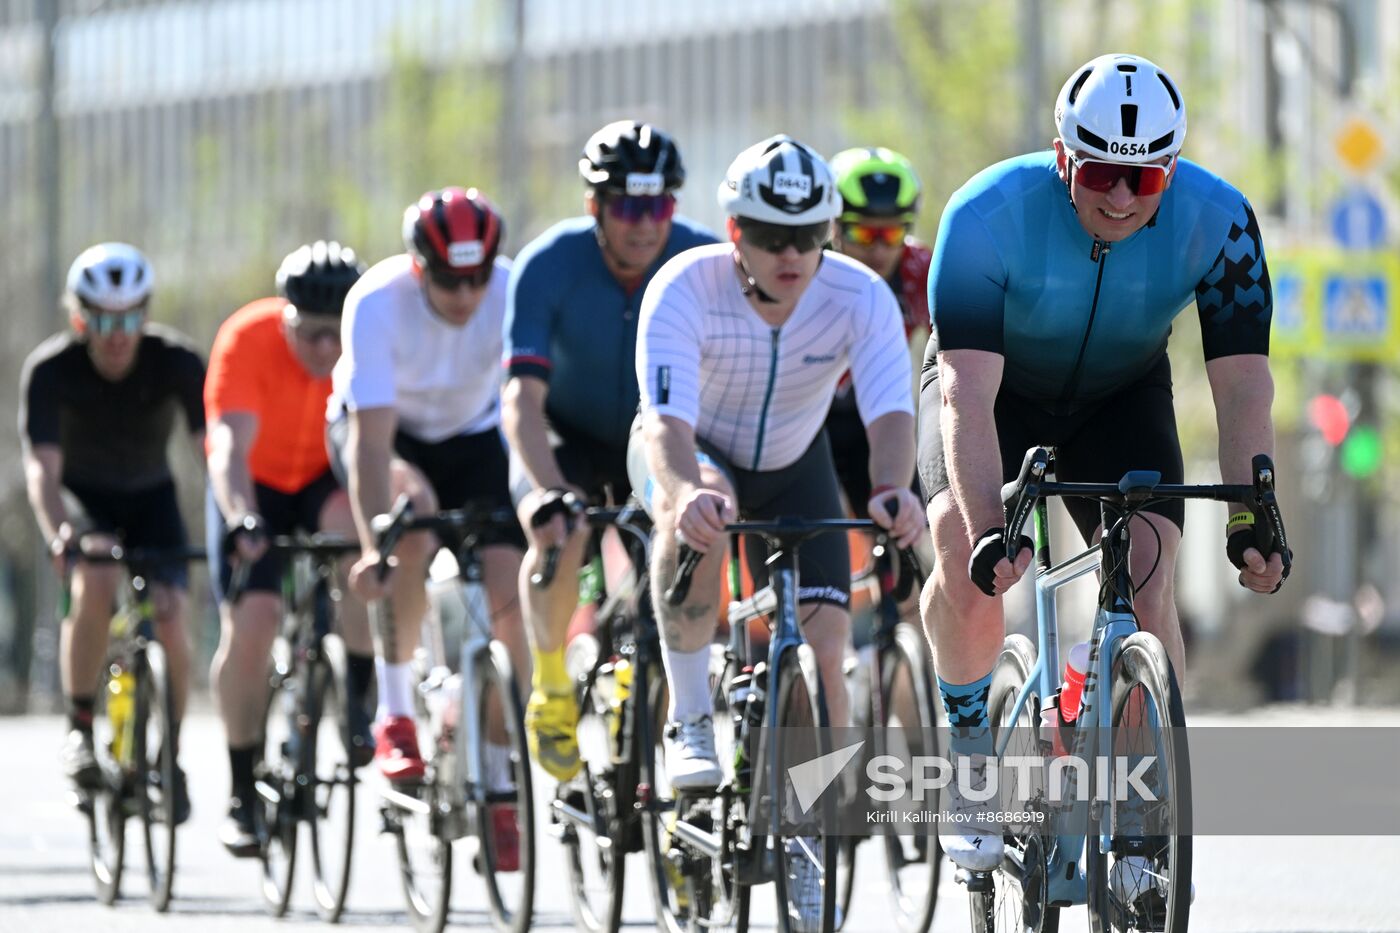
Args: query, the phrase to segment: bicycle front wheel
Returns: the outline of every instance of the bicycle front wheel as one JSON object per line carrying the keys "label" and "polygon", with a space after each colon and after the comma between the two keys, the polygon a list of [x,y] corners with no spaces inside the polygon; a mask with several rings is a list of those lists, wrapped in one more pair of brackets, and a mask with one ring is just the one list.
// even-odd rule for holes
{"label": "bicycle front wheel", "polygon": [[[100,903],[112,905],[119,896],[125,858],[125,836],[130,775],[131,751],[121,749],[125,737],[117,734],[104,704],[94,715],[94,748],[101,771],[101,783],[82,798],[81,805],[88,819],[90,864]],[[109,695],[109,681],[104,678],[97,695],[105,700]]]}
{"label": "bicycle front wheel", "polygon": [[523,721],[523,709],[510,658],[503,644],[492,640],[489,649],[477,656],[475,681],[477,722],[472,725],[483,757],[476,769],[485,781],[484,806],[475,805],[472,820],[480,844],[474,866],[486,887],[493,926],[503,933],[526,933],[532,922],[535,871],[534,803],[531,767]]}
{"label": "bicycle front wheel", "polygon": [[172,896],[176,844],[176,744],[174,708],[168,664],[162,646],[153,640],[145,645],[144,660],[137,665],[136,740],[136,758],[138,770],[135,789],[145,847],[151,904],[159,913],[167,910]]}
{"label": "bicycle front wheel", "polygon": [[[1025,933],[1054,933],[1058,930],[1059,908],[1048,906],[1047,849],[1043,826],[1018,829],[1008,825],[1004,837],[1003,866],[991,873],[986,889],[972,893],[974,928]],[[1035,664],[1036,650],[1024,635],[1008,635],[993,674],[988,696],[988,716],[995,744],[1009,731],[1004,757],[1040,755],[1039,715],[1044,700],[1034,688],[1018,711],[1014,703]],[[1013,786],[1003,793],[1003,801],[1026,801],[1028,807],[1040,797],[1040,775],[1031,773],[1032,787]],[[1005,772],[1008,777],[1021,772]]]}
{"label": "bicycle front wheel", "polygon": [[834,834],[837,813],[833,793],[822,793],[811,810],[804,809],[786,777],[790,768],[831,752],[826,703],[813,650],[806,643],[784,650],[778,660],[776,703],[778,735],[770,738],[774,765],[765,777],[773,809],[768,825],[775,830],[786,822],[799,822],[814,827],[810,833],[773,833],[776,862],[775,881],[778,929],[784,933],[814,930],[829,933],[836,928],[836,867],[838,839]]}
{"label": "bicycle front wheel", "polygon": [[1113,800],[1117,776],[1110,773],[1108,787],[1096,786],[1098,768],[1093,769],[1091,799],[1110,801],[1113,832],[1109,852],[1099,849],[1098,825],[1093,824],[1086,845],[1086,880],[1088,885],[1090,926],[1093,933],[1116,931],[1156,931],[1186,933],[1191,905],[1192,838],[1190,834],[1190,772],[1182,700],[1176,678],[1162,643],[1150,633],[1138,632],[1123,640],[1111,668],[1111,758],[1115,771],[1123,760],[1130,768],[1147,762],[1140,781],[1157,800]]}
{"label": "bicycle front wheel", "polygon": [[305,817],[309,823],[313,872],[313,890],[318,912],[325,922],[338,923],[344,909],[349,886],[355,829],[356,776],[354,772],[347,698],[348,678],[344,644],[338,636],[329,633],[322,639],[322,656],[311,672],[313,679],[308,712],[308,736],[311,744],[306,757],[307,773],[312,779],[306,791]]}
{"label": "bicycle front wheel", "polygon": [[284,638],[274,643],[274,668],[270,680],[269,697],[264,711],[263,752],[255,766],[255,813],[259,839],[262,876],[261,890],[266,908],[272,916],[283,917],[288,909],[296,859],[299,827],[298,812],[303,800],[296,776],[304,773],[305,743],[298,724],[302,676],[310,676],[310,671],[291,671],[293,651]]}

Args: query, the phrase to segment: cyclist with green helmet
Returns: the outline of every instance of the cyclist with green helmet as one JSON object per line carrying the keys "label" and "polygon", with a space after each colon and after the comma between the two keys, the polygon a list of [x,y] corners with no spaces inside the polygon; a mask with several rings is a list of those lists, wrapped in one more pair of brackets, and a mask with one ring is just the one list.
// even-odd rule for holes
{"label": "cyclist with green helmet", "polygon": [[[884,147],[859,147],[845,150],[832,157],[831,165],[843,203],[833,248],[869,267],[888,283],[897,298],[912,359],[920,359],[930,331],[926,282],[931,262],[931,248],[909,235],[920,204],[923,186],[911,162],[904,155]],[[826,423],[840,482],[855,515],[863,517],[870,496],[869,451],[865,430],[858,411],[849,373],[840,381]]]}

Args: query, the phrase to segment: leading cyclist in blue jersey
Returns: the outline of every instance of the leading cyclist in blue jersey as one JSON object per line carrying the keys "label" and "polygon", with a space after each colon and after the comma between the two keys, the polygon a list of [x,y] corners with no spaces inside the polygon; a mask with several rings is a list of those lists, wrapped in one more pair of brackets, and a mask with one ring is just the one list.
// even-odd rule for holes
{"label": "leading cyclist in blue jersey", "polygon": [[[645,287],[665,261],[691,247],[714,242],[714,235],[675,212],[677,193],[686,178],[680,151],[669,135],[647,123],[625,120],[605,125],[586,142],[579,164],[588,215],[558,223],[522,249],[512,269],[507,299],[505,347],[507,379],[503,392],[503,427],[511,446],[511,491],[529,542],[519,586],[533,645],[533,685],[525,716],[531,751],[539,765],[558,780],[567,780],[580,769],[575,730],[578,715],[572,686],[564,667],[564,644],[570,617],[578,602],[577,580],[586,538],[581,524],[571,539],[565,533],[563,493],[601,502],[609,491],[617,505],[627,500],[626,447],[639,400],[634,361],[641,302]],[[547,550],[564,544],[552,585],[536,589],[527,579],[541,568]]]}
{"label": "leading cyclist in blue jersey", "polygon": [[[989,750],[986,703],[992,670],[1005,636],[1000,596],[1023,575],[1033,557],[1028,537],[1007,547],[999,487],[1016,476],[1027,447],[1054,444],[1062,481],[1112,481],[1131,469],[1158,470],[1166,483],[1182,483],[1183,465],[1174,416],[1167,341],[1174,318],[1195,299],[1220,436],[1219,461],[1224,483],[1252,483],[1251,456],[1273,451],[1272,382],[1267,358],[1272,296],[1258,224],[1245,196],[1216,175],[1179,156],[1186,130],[1186,107],[1174,82],[1157,65],[1132,55],[1104,55],[1075,70],[1058,95],[1054,149],[1004,161],[980,172],[953,195],[942,217],[929,282],[933,327],[920,385],[919,466],[938,560],[921,603],[957,752],[980,764]],[[1185,658],[1172,587],[1185,507],[1177,501],[1152,507],[1133,522],[1131,565],[1139,623],[1163,642],[1179,677]],[[1277,590],[1283,575],[1281,555],[1261,556],[1243,507],[1232,507],[1227,549],[1245,587],[1264,594]],[[948,855],[963,868],[986,871],[1001,865],[1001,830],[981,828],[943,837]],[[1067,499],[1071,514],[1087,542],[1100,531],[1096,502]],[[949,810],[987,807],[963,798],[953,782]]]}

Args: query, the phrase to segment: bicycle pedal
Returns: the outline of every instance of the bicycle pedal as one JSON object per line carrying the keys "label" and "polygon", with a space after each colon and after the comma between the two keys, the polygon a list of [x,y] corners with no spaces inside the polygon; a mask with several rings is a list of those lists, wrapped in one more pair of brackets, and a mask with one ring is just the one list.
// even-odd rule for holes
{"label": "bicycle pedal", "polygon": [[992,893],[995,889],[992,872],[982,871],[971,871],[960,867],[955,874],[955,882],[965,885],[970,893]]}

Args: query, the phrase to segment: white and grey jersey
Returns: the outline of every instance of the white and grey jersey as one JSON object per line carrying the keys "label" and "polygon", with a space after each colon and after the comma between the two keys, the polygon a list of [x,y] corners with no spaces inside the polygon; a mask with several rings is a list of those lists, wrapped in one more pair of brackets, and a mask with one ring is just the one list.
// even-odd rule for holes
{"label": "white and grey jersey", "polygon": [[653,278],[642,302],[637,361],[643,409],[684,420],[742,470],[777,470],[796,462],[822,429],[839,378],[851,369],[860,414],[865,425],[890,412],[913,413],[911,365],[897,301],[886,283],[864,265],[829,251],[785,324],[775,328],[760,317],[742,294],[729,243],[693,248],[670,260]]}

